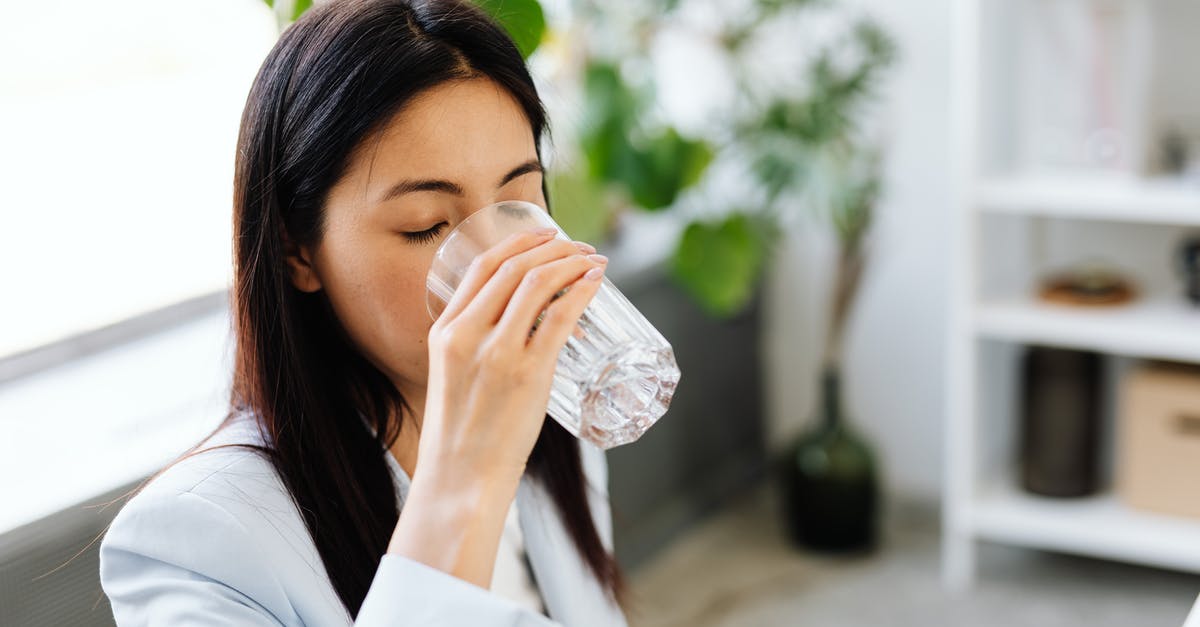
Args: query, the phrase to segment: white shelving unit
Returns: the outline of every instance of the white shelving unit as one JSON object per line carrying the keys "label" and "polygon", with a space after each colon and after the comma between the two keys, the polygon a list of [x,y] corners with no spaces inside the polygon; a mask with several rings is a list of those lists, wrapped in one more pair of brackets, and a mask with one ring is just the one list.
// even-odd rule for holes
{"label": "white shelving unit", "polygon": [[997,177],[982,181],[978,187],[977,202],[980,210],[1002,214],[1021,214],[1078,219],[1089,219],[1158,224],[1200,225],[1200,186],[1171,180],[1136,180],[1108,177],[1025,176],[1021,177]]}
{"label": "white shelving unit", "polygon": [[[1013,393],[1012,380],[994,374],[1014,364],[989,362],[998,356],[986,344],[1038,344],[1096,351],[1112,355],[1200,363],[1200,313],[1180,301],[1151,294],[1135,304],[1112,309],[1082,310],[1043,304],[1030,297],[988,294],[984,265],[998,263],[981,252],[995,235],[989,228],[996,220],[1106,223],[1118,228],[1138,229],[1200,226],[1200,186],[1162,179],[1055,175],[994,175],[984,151],[996,93],[988,90],[989,67],[984,41],[993,25],[989,4],[1009,0],[956,0],[953,5],[952,110],[954,169],[951,175],[953,211],[950,305],[946,387],[943,573],[948,588],[962,590],[975,580],[977,542],[985,541],[1200,573],[1200,521],[1156,515],[1127,507],[1112,492],[1085,499],[1051,499],[1031,495],[1017,488],[1012,463],[985,463],[996,418],[1010,413],[1016,399],[1005,397],[1006,409],[995,410],[988,404]],[[1000,254],[1029,254],[1028,249],[999,247]]]}
{"label": "white shelving unit", "polygon": [[971,506],[971,525],[977,538],[1013,545],[1079,554],[1181,570],[1192,571],[1200,567],[1200,525],[1189,520],[1133,510],[1123,505],[1110,494],[1076,500],[1067,500],[1037,497],[1020,492],[1005,483],[980,489]]}
{"label": "white shelving unit", "polygon": [[1077,310],[1029,301],[982,301],[974,307],[973,326],[977,337],[1028,344],[1038,344],[1097,351],[1115,355],[1192,362],[1200,362],[1200,313],[1181,304],[1158,302],[1137,304],[1111,309]]}

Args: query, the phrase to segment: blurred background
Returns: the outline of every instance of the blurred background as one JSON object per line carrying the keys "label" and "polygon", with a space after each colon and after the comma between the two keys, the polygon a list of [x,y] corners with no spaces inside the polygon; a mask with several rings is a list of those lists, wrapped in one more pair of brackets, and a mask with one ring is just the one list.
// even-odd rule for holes
{"label": "blurred background", "polygon": [[[672,343],[683,377],[669,412],[640,441],[608,452],[618,557],[633,579],[632,626],[836,625],[1182,625],[1200,589],[1200,80],[1190,63],[1200,52],[1200,4],[1176,0],[479,0],[512,34],[529,62],[551,115],[552,139],[546,146],[553,214],[569,233],[611,257],[609,277]],[[228,380],[229,203],[237,123],[251,80],[273,42],[310,1],[214,0],[203,3],[63,0],[9,3],[0,22],[0,265],[4,288],[0,348],[0,625],[109,625],[112,617],[99,585],[95,540],[117,508],[106,505],[204,435],[223,414]]]}

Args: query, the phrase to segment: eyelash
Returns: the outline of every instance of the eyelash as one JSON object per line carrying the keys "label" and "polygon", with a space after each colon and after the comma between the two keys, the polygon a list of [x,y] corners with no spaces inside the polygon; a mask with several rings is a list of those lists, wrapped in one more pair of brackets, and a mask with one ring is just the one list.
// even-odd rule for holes
{"label": "eyelash", "polygon": [[418,232],[404,232],[403,235],[410,242],[423,244],[432,242],[442,230],[446,223],[442,222],[427,230]]}

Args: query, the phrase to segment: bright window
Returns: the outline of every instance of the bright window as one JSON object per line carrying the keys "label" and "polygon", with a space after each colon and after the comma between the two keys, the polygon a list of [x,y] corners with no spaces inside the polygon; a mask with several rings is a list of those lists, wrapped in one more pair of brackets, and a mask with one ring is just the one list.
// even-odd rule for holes
{"label": "bright window", "polygon": [[200,3],[159,0],[51,0],[9,3],[0,22],[0,347],[1,357],[229,286],[233,162],[240,114],[253,76],[278,34],[274,17],[262,0],[206,0]]}

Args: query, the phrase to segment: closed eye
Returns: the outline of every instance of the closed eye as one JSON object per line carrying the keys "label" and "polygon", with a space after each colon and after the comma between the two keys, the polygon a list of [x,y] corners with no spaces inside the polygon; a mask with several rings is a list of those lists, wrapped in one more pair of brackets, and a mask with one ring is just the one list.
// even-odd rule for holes
{"label": "closed eye", "polygon": [[435,240],[442,230],[448,223],[442,222],[426,230],[417,232],[403,232],[402,234],[409,242],[422,244],[429,243]]}

